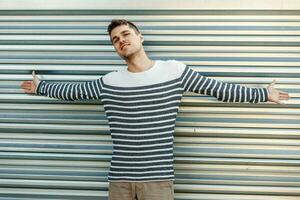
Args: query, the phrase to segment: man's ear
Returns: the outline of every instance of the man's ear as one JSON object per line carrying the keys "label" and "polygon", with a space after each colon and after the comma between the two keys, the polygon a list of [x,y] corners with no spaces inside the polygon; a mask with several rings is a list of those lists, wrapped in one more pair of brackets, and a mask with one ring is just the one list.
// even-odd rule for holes
{"label": "man's ear", "polygon": [[140,33],[140,38],[143,44],[144,41],[144,38]]}

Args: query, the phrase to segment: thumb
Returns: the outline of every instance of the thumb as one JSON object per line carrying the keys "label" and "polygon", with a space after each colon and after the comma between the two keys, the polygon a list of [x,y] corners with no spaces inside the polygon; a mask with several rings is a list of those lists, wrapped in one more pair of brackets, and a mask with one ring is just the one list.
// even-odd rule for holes
{"label": "thumb", "polygon": [[32,74],[33,78],[37,78],[36,77],[35,71],[32,71]]}
{"label": "thumb", "polygon": [[40,81],[40,79],[36,76],[35,71],[32,71],[33,80],[36,85],[38,85]]}
{"label": "thumb", "polygon": [[276,80],[273,80],[271,84],[270,85],[271,87],[275,87],[274,86],[276,82]]}

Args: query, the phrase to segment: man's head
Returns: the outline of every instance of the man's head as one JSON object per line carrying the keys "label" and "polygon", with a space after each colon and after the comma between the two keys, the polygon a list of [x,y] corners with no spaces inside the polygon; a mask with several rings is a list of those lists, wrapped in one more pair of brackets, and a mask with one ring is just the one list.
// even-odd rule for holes
{"label": "man's head", "polygon": [[143,49],[142,42],[143,44],[144,39],[137,27],[131,22],[123,19],[119,19],[115,20],[112,20],[107,29],[108,33],[109,33],[110,39],[116,51],[121,57],[125,59],[129,57],[135,53]]}

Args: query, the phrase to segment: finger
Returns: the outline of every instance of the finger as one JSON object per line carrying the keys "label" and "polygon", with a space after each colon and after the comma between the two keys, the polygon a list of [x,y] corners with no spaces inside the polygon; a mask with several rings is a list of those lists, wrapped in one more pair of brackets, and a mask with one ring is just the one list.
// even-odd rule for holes
{"label": "finger", "polygon": [[32,83],[32,81],[25,81],[21,84],[24,85],[31,85]]}
{"label": "finger", "polygon": [[287,97],[291,96],[288,94],[283,94],[279,93],[279,96]]}
{"label": "finger", "polygon": [[28,94],[31,94],[34,93],[30,90],[24,90],[24,92]]}
{"label": "finger", "polygon": [[32,86],[32,84],[22,84],[21,87],[24,88],[31,88]]}
{"label": "finger", "polygon": [[23,82],[26,84],[30,84],[34,82],[31,80]]}
{"label": "finger", "polygon": [[287,93],[279,92],[279,95],[285,96],[289,96],[289,93]]}
{"label": "finger", "polygon": [[290,99],[290,96],[286,95],[280,95],[279,97],[287,99]]}
{"label": "finger", "polygon": [[290,98],[288,97],[281,97],[278,99],[283,100],[288,100]]}
{"label": "finger", "polygon": [[19,86],[28,86],[29,84],[24,82]]}
{"label": "finger", "polygon": [[22,84],[26,84],[30,82],[31,81],[23,81]]}
{"label": "finger", "polygon": [[280,97],[291,97],[287,94],[279,94]]}
{"label": "finger", "polygon": [[290,93],[279,90],[279,93],[282,94],[288,94]]}
{"label": "finger", "polygon": [[287,94],[279,94],[280,97],[290,98],[291,97]]}
{"label": "finger", "polygon": [[29,90],[31,90],[32,87],[27,87],[23,86],[22,89]]}
{"label": "finger", "polygon": [[27,89],[32,87],[26,86],[20,86],[24,89]]}
{"label": "finger", "polygon": [[279,100],[290,100],[287,98],[279,98]]}
{"label": "finger", "polygon": [[273,88],[276,82],[276,80],[273,80],[271,84],[271,85]]}
{"label": "finger", "polygon": [[279,96],[280,98],[284,98],[289,99],[291,97],[287,96]]}
{"label": "finger", "polygon": [[39,83],[40,79],[39,78],[35,73],[35,71],[32,71],[32,73],[34,84],[38,85],[37,84]]}

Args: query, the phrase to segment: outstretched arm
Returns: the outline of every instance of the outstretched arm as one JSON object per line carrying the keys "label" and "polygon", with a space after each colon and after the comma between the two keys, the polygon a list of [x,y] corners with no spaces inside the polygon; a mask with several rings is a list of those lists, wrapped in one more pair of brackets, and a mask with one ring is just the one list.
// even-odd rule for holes
{"label": "outstretched arm", "polygon": [[38,80],[40,79],[36,76],[34,71],[32,72],[33,80],[31,81],[24,81],[21,85],[25,93],[35,94],[39,95],[46,96],[53,98],[57,98],[59,99],[73,101],[77,100],[90,99],[100,99],[101,97],[101,90],[102,86],[101,83],[101,79],[79,83],[49,83],[44,81]]}
{"label": "outstretched arm", "polygon": [[243,102],[256,103],[269,101],[277,103],[283,103],[279,100],[285,100],[289,99],[288,93],[275,89],[274,87],[275,81],[266,88],[250,88],[235,84],[221,82],[204,76],[188,67],[186,67],[183,73],[182,83],[184,91],[188,91],[207,95],[214,96],[219,100],[225,102]]}

